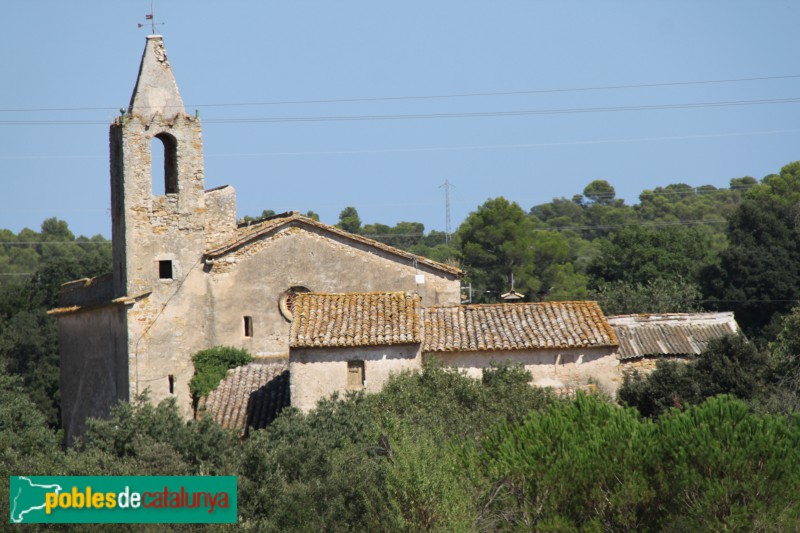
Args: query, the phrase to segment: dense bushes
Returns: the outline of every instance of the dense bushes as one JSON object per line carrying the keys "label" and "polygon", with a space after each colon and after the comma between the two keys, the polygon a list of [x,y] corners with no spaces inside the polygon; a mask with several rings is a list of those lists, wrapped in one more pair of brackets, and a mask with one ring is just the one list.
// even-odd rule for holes
{"label": "dense bushes", "polygon": [[786,418],[780,416],[755,414],[742,402],[729,397],[716,397],[686,411],[672,410],[656,423],[640,417],[634,410],[617,408],[592,397],[579,396],[575,402],[555,405],[546,412],[534,413],[522,425],[506,425],[497,430],[482,448],[482,458],[486,474],[494,528],[548,531],[598,530],[619,531],[648,531],[791,530],[800,526],[797,490],[800,485],[800,450],[796,445],[800,436],[800,417]]}
{"label": "dense bushes", "polygon": [[[40,416],[20,416],[32,407],[13,379],[0,375],[0,430],[2,467],[11,474],[116,475],[238,475],[240,528],[253,531],[597,531],[795,530],[800,527],[800,446],[800,415],[760,415],[730,396],[715,397],[689,409],[663,412],[657,421],[641,417],[634,409],[617,407],[600,397],[579,395],[575,400],[558,400],[527,384],[530,375],[518,368],[504,366],[487,371],[480,382],[452,370],[429,364],[421,373],[394,376],[381,393],[323,400],[308,415],[289,408],[266,430],[253,432],[246,442],[206,418],[198,422],[183,423],[172,401],[155,407],[143,401],[118,406],[108,421],[92,421],[84,438],[65,454],[59,450],[57,439]],[[159,530],[199,530],[199,526],[161,526]],[[8,503],[7,493],[0,493],[0,506]],[[118,533],[134,526],[107,527]],[[225,526],[206,526],[210,530],[231,529]]]}
{"label": "dense bushes", "polygon": [[688,362],[658,361],[656,369],[647,377],[634,372],[625,376],[623,384],[618,393],[619,399],[626,405],[637,408],[644,417],[656,417],[670,408],[684,408],[689,404],[697,404],[707,398],[720,394],[730,394],[745,400],[759,399],[772,392],[774,388],[768,390],[767,385],[771,374],[768,358],[742,336],[726,336],[710,342],[703,353],[696,359]]}

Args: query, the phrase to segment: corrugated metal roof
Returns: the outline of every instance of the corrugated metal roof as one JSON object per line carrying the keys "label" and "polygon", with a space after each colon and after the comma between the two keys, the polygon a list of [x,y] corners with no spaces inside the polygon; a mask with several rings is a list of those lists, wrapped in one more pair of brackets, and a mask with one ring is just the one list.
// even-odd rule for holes
{"label": "corrugated metal roof", "polygon": [[414,344],[420,342],[420,299],[418,295],[399,292],[383,293],[348,293],[340,294],[300,293],[295,296],[293,307],[293,318],[290,330],[290,347],[340,347]]}
{"label": "corrugated metal roof", "polygon": [[596,346],[614,346],[618,344],[614,333],[596,302],[583,301],[579,302],[555,302],[476,305],[423,308],[423,351],[430,352],[457,351],[475,351],[568,348]]}
{"label": "corrugated metal roof", "polygon": [[674,313],[672,314],[648,314],[608,317],[608,322],[616,333],[620,345],[619,356],[621,360],[649,356],[674,355],[699,355],[711,340],[728,335],[741,333],[732,313]]}
{"label": "corrugated metal roof", "polygon": [[285,407],[290,406],[289,371],[287,362],[255,362],[229,370],[227,375],[199,406],[203,410],[222,426],[236,430],[243,436],[251,429],[261,429],[267,426],[280,412]]}

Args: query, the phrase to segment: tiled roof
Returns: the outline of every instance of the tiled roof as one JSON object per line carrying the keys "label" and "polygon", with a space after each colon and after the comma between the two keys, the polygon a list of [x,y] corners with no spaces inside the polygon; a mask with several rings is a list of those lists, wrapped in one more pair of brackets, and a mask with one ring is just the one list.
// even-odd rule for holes
{"label": "tiled roof", "polygon": [[423,351],[429,352],[550,349],[617,345],[617,339],[597,303],[587,302],[555,302],[476,305],[424,308],[423,313]]}
{"label": "tiled roof", "polygon": [[257,360],[255,362],[229,370],[227,375],[199,406],[207,415],[211,415],[218,423],[225,427],[238,430],[241,435],[245,435],[251,429],[262,429],[272,421],[283,408],[290,405],[289,373],[287,362],[261,362]]}
{"label": "tiled roof", "polygon": [[206,251],[205,256],[210,259],[215,259],[242,247],[264,235],[286,226],[306,226],[327,232],[337,236],[417,263],[459,277],[463,276],[464,272],[460,269],[419,256],[362,236],[350,233],[339,228],[322,223],[301,215],[297,212],[289,212],[267,218],[262,221],[252,225],[239,227],[235,238],[222,245]]}
{"label": "tiled roof", "polygon": [[417,294],[410,295],[402,292],[384,293],[356,293],[338,294],[300,293],[295,296],[290,334],[290,347],[341,347],[413,344],[420,342],[420,300]]}
{"label": "tiled roof", "polygon": [[732,313],[677,313],[673,314],[650,314],[617,316],[607,318],[619,340],[619,358],[622,360],[647,356],[672,355],[696,355],[702,352],[710,340],[724,336],[739,333],[739,328]]}

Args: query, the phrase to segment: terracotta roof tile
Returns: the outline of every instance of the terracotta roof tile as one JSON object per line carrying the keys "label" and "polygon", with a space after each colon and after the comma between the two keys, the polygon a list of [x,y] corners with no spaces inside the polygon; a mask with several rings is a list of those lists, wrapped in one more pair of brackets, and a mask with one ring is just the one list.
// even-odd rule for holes
{"label": "terracotta roof tile", "polygon": [[289,372],[287,362],[255,362],[229,370],[227,375],[213,391],[201,402],[200,407],[216,421],[224,427],[235,429],[243,436],[251,429],[263,429],[278,415],[283,408],[290,405]]}
{"label": "terracotta roof tile", "polygon": [[338,294],[300,293],[296,295],[293,306],[293,318],[290,331],[290,347],[338,347],[413,344],[420,342],[420,300],[417,294],[412,295],[401,292],[384,293],[354,293]]}
{"label": "terracotta roof tile", "polygon": [[702,352],[710,340],[727,335],[738,334],[740,331],[732,313],[673,313],[669,314],[650,314],[615,316],[607,318],[620,341],[619,358],[623,360],[648,356],[673,355],[696,355]]}
{"label": "terracotta roof tile", "polygon": [[616,346],[618,342],[614,333],[596,302],[564,302],[520,303],[423,308],[423,351],[430,352],[457,351],[477,351],[567,348],[597,346]]}
{"label": "terracotta roof tile", "polygon": [[339,228],[322,223],[301,215],[297,212],[289,212],[271,217],[252,225],[239,227],[235,238],[220,246],[207,250],[205,254],[207,258],[214,259],[240,248],[264,235],[284,226],[305,226],[318,229],[361,244],[417,263],[459,277],[463,276],[464,272],[460,269],[419,256],[362,236],[350,233]]}

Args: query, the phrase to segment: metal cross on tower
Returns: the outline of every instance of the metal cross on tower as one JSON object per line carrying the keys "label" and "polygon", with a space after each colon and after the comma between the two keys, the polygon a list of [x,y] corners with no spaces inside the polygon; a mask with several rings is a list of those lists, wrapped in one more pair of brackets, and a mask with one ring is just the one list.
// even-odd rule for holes
{"label": "metal cross on tower", "polygon": [[151,0],[151,6],[150,13],[145,15],[146,23],[138,23],[138,27],[142,28],[150,24],[152,34],[156,35],[155,26],[166,24],[162,22],[155,22],[154,10],[153,1]]}

